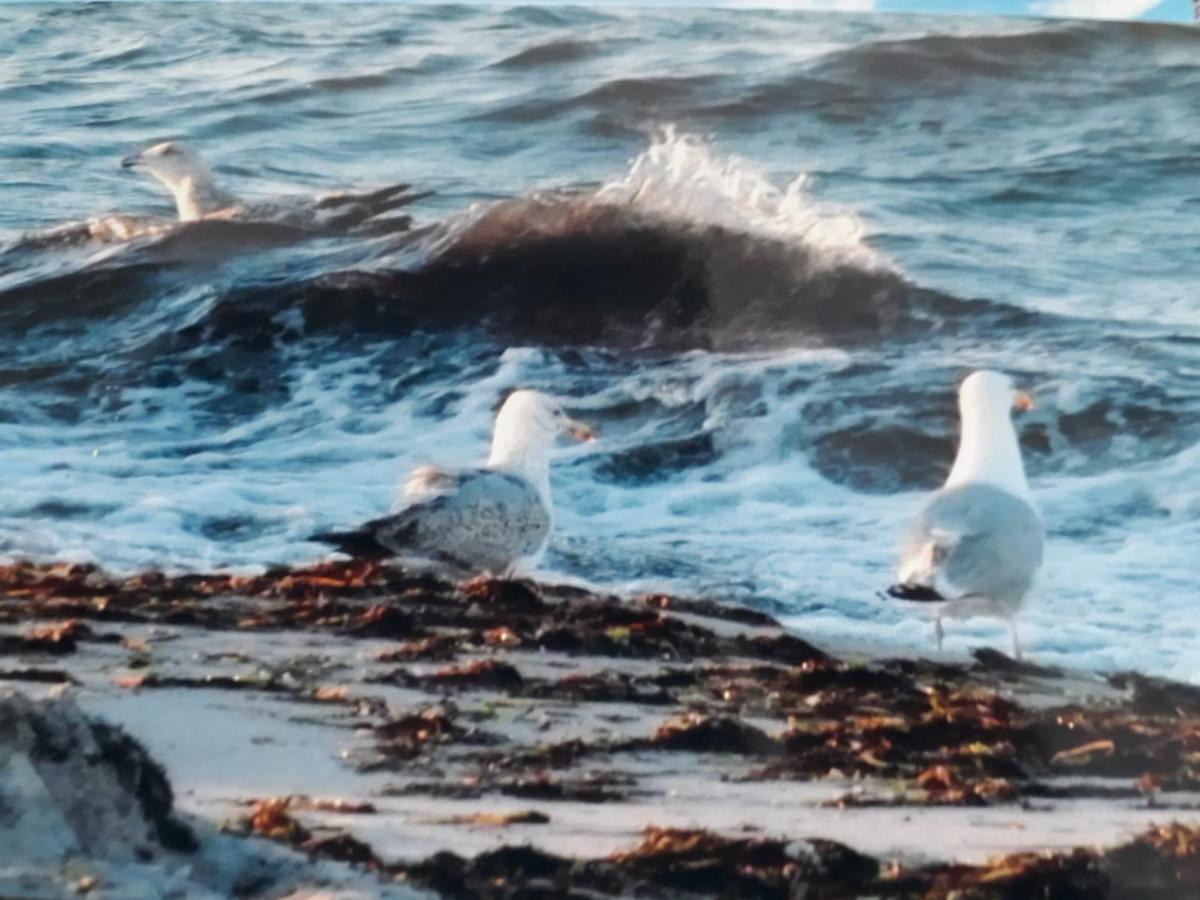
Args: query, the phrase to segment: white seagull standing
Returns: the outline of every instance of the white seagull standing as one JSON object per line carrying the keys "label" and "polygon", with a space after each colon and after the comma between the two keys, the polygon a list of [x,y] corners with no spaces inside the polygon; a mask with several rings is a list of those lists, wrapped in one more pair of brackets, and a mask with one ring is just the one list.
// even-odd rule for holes
{"label": "white seagull standing", "polygon": [[1044,526],[1031,497],[1011,413],[1012,409],[1029,409],[1033,404],[1028,394],[1016,391],[1007,375],[981,370],[969,376],[958,391],[962,432],[958,453],[948,480],[921,511],[902,549],[897,583],[886,592],[893,597],[936,604],[935,635],[939,651],[943,640],[942,618],[967,618],[979,615],[1006,618],[1011,626],[1014,657],[1021,658],[1021,648],[1015,619],[1043,558]]}
{"label": "white seagull standing", "polygon": [[507,576],[534,567],[547,546],[552,525],[552,508],[549,479],[549,452],[558,436],[564,433],[584,442],[594,439],[590,427],[567,416],[558,400],[532,390],[518,390],[509,396],[497,415],[489,460],[480,468],[453,470],[424,465],[412,471],[405,482],[405,498],[409,504],[398,513],[371,521],[353,531],[315,534],[310,540],[331,544],[351,556],[377,559],[392,558],[413,568],[441,567],[457,574],[488,573]]}
{"label": "white seagull standing", "polygon": [[[165,141],[122,159],[122,167],[146,172],[163,184],[173,197],[180,222],[225,219],[269,223],[307,230],[322,230],[353,227],[428,195],[424,193],[409,193],[410,185],[400,184],[361,193],[338,192],[315,196],[287,196],[268,201],[248,203],[217,185],[212,174],[194,149],[180,141]],[[381,221],[398,230],[409,225],[407,217]]]}

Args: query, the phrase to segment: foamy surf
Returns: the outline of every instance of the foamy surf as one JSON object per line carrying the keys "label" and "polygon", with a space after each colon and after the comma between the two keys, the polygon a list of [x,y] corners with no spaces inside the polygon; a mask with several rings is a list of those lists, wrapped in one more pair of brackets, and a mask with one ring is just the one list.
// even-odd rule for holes
{"label": "foamy surf", "polygon": [[603,184],[593,195],[594,202],[627,205],[641,212],[700,228],[715,227],[785,242],[797,242],[814,249],[817,264],[849,263],[865,267],[890,267],[886,259],[866,243],[866,226],[856,211],[816,200],[809,191],[810,175],[800,171],[780,189],[757,164],[734,155],[723,154],[702,138],[669,125],[653,137],[649,147],[633,160],[626,175]]}
{"label": "foamy surf", "polygon": [[[1030,600],[1027,649],[1035,659],[1199,678],[1195,605],[1200,388],[1194,308],[1195,240],[1178,225],[1193,200],[1188,99],[1196,94],[1194,29],[657,9],[647,16],[589,10],[461,9],[451,19],[414,8],[345,7],[286,24],[289,59],[282,67],[246,66],[243,51],[279,25],[255,7],[219,7],[202,22],[178,9],[131,7],[11,12],[20,75],[0,95],[7,179],[0,189],[4,239],[108,209],[139,217],[164,213],[163,201],[115,170],[116,159],[145,144],[162,106],[143,93],[109,96],[115,75],[134,85],[151,68],[164,86],[194,77],[196,65],[228,73],[220,90],[181,95],[161,128],[194,140],[246,197],[400,181],[431,190],[413,232],[275,236],[235,222],[20,248],[0,261],[0,553],[92,560],[118,569],[256,567],[315,558],[307,534],[387,512],[404,471],[427,461],[470,464],[484,452],[496,403],[514,386],[548,389],[601,428],[597,445],[565,452],[554,469],[559,527],[544,573],[624,589],[670,589],[766,605],[811,634],[926,647],[926,622],[874,598],[893,576],[895,542],[927,490],[939,484],[954,453],[954,388],[969,368],[999,368],[1038,395],[1039,407],[1019,422],[1028,467],[1050,529],[1044,580]],[[136,61],[58,55],[83,20],[103,46],[144,32]],[[952,652],[1005,638],[984,621],[952,634]],[[187,23],[187,58],[155,36],[163,20]],[[586,48],[552,49],[575,26],[590,30]],[[86,131],[94,145],[58,139]]]}

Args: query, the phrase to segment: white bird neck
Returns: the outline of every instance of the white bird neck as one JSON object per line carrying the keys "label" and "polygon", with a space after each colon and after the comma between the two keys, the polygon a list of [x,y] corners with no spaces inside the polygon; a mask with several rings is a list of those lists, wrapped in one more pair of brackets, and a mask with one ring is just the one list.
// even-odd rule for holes
{"label": "white bird neck", "polygon": [[524,444],[494,441],[487,465],[491,469],[519,476],[532,484],[547,507],[551,506],[549,475],[549,454],[545,449]]}
{"label": "white bird neck", "polygon": [[155,173],[155,177],[172,193],[180,221],[185,222],[196,221],[215,212],[235,205],[239,202],[236,197],[218,187],[207,173],[194,173],[177,180],[162,177]]}
{"label": "white bird neck", "polygon": [[945,486],[949,488],[969,483],[987,483],[1027,500],[1030,494],[1016,432],[1007,409],[999,410],[991,405],[962,410],[962,434],[956,459]]}

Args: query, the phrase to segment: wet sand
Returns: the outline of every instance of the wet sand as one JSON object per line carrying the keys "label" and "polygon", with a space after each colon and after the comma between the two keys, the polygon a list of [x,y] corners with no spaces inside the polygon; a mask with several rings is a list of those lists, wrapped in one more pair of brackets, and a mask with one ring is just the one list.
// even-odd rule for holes
{"label": "wet sand", "polygon": [[121,579],[88,567],[15,565],[0,570],[0,682],[36,696],[66,692],[85,712],[126,728],[166,770],[179,811],[238,834],[259,834],[318,858],[344,860],[383,879],[452,896],[683,895],[790,897],[803,883],[813,896],[943,896],[962,888],[987,896],[1025,896],[1051,889],[1184,898],[1200,879],[1200,689],[1128,673],[1106,676],[1023,664],[986,648],[969,660],[947,661],[812,644],[759,612],[702,599],[604,596],[573,587],[484,580],[455,585],[365,564],[332,563],[252,577],[140,575]]}

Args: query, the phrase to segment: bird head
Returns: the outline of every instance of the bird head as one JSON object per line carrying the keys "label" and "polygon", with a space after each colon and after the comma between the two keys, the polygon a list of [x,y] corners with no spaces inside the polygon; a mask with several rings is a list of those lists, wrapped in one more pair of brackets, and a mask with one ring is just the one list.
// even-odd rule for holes
{"label": "bird head", "polygon": [[545,453],[559,436],[567,436],[579,441],[592,441],[595,437],[593,429],[586,424],[570,417],[556,398],[535,390],[521,389],[508,396],[496,417],[493,442],[493,451]]}
{"label": "bird head", "polygon": [[1010,377],[997,371],[981,370],[973,373],[964,380],[959,390],[959,399],[960,409],[964,414],[969,410],[990,410],[1003,411],[1007,414],[1013,410],[1026,411],[1034,407],[1033,397],[1027,392],[1016,389]]}
{"label": "bird head", "polygon": [[202,174],[207,175],[207,169],[196,151],[186,144],[176,141],[165,141],[128,156],[122,160],[121,167],[144,171],[152,175],[170,188],[187,178]]}

